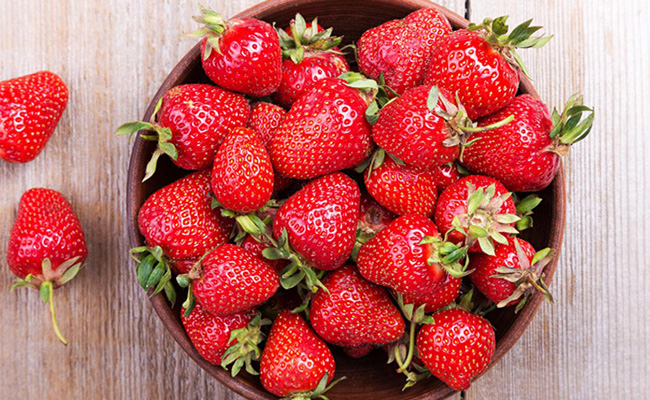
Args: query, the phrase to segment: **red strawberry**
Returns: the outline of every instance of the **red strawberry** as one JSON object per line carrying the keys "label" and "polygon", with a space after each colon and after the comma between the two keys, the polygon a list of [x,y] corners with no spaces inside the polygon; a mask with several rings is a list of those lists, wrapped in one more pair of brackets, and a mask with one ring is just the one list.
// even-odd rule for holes
{"label": "red strawberry", "polygon": [[217,150],[231,129],[244,125],[250,115],[250,109],[246,100],[243,96],[210,85],[200,84],[188,84],[171,88],[160,101],[159,110],[152,116],[158,120],[150,123],[137,121],[127,123],[119,127],[116,134],[120,135],[133,134],[141,130],[154,130],[158,135],[142,134],[142,139],[158,141],[158,148],[154,153],[150,162],[147,166],[145,181],[155,172],[157,160],[163,153],[169,155],[174,163],[181,168],[192,170],[201,170],[211,166]]}
{"label": "red strawberry", "polygon": [[470,175],[460,180],[443,191],[438,200],[434,216],[436,224],[442,232],[449,232],[448,237],[451,242],[458,243],[464,243],[468,246],[470,252],[483,252],[494,255],[494,241],[505,244],[506,240],[505,234],[518,234],[513,224],[520,219],[516,215],[516,208],[510,192],[498,181],[488,177],[477,175]]}
{"label": "red strawberry", "polygon": [[193,18],[206,26],[194,32],[192,36],[203,37],[201,44],[202,64],[206,75],[214,82],[221,87],[256,97],[267,96],[276,91],[280,84],[282,78],[281,65],[282,59],[278,36],[274,28],[269,24],[260,20],[249,18],[239,18],[226,21],[216,12],[200,7],[201,15]]}
{"label": "red strawberry", "polygon": [[357,43],[359,67],[364,74],[376,80],[383,74],[386,84],[399,95],[408,89],[422,84],[428,59],[439,41],[451,32],[451,27],[445,16],[433,8],[428,9],[421,9],[410,14],[401,20],[392,20],[365,32]]}
{"label": "red strawberry", "polygon": [[491,361],[495,348],[495,335],[494,330],[488,321],[483,318],[460,309],[456,308],[439,312],[433,315],[434,323],[423,326],[418,334],[417,341],[417,346],[419,357],[430,372],[454,390],[465,390],[469,388],[471,379],[483,373]]}
{"label": "red strawberry", "polygon": [[287,261],[282,259],[276,260],[272,260],[266,259],[263,255],[263,250],[272,247],[272,244],[267,241],[264,237],[261,237],[259,241],[251,235],[247,234],[243,240],[240,245],[241,248],[249,252],[253,256],[269,264],[279,273],[284,269],[288,263]]}
{"label": "red strawberry", "polygon": [[442,193],[442,191],[456,182],[463,176],[459,170],[459,166],[454,162],[445,164],[435,167],[431,170],[435,177],[436,182],[437,186],[438,194]]}
{"label": "red strawberry", "polygon": [[53,290],[70,281],[78,272],[87,255],[85,238],[81,225],[70,204],[60,193],[50,189],[29,189],[21,198],[16,219],[11,231],[7,251],[7,265],[18,278],[12,288],[25,287],[32,287],[40,289],[42,300],[49,303],[55,332],[63,344],[68,344],[60,333],[55,316],[53,302]]}
{"label": "red strawberry", "polygon": [[10,162],[23,163],[30,161],[37,157],[45,146],[55,129],[67,104],[68,98],[68,90],[64,83],[58,75],[48,71],[42,71],[33,74],[0,82],[0,137],[0,159]]}
{"label": "red strawberry", "polygon": [[259,209],[269,201],[273,192],[273,170],[269,156],[261,141],[254,131],[241,127],[232,130],[217,151],[211,176],[212,189],[216,199],[224,207],[237,213],[250,213]]}
{"label": "red strawberry", "polygon": [[[416,309],[425,304],[424,312],[428,313],[436,311],[450,304],[459,296],[462,279],[448,275],[440,288],[422,297],[416,297],[405,294],[403,296],[403,304],[414,304]],[[469,270],[472,269],[471,264],[472,258],[470,262]]]}
{"label": "red strawberry", "polygon": [[[353,167],[359,164],[370,155],[372,144],[370,134],[371,128],[365,117],[365,112],[373,96],[368,96],[359,89],[352,87],[344,80],[335,78],[326,78],[315,83],[313,87],[295,102],[271,140],[270,153],[274,168],[279,173],[288,177],[303,179],[309,179],[336,171]],[[358,79],[354,85],[367,85],[376,87],[376,82]]]}
{"label": "red strawberry", "polygon": [[335,362],[331,352],[327,346],[309,327],[302,317],[285,310],[278,316],[274,322],[261,358],[260,369],[261,383],[266,390],[277,396],[288,397],[297,393],[316,391],[311,396],[304,393],[303,398],[315,398],[324,391],[326,385],[330,383],[335,373]]}
{"label": "red strawberry", "polygon": [[567,103],[561,115],[555,109],[552,119],[544,103],[530,95],[522,95],[515,98],[508,106],[494,114],[478,120],[478,125],[488,125],[508,115],[513,115],[516,119],[505,126],[492,130],[477,133],[471,138],[477,141],[466,148],[461,162],[473,172],[490,176],[500,180],[510,191],[539,191],[548,186],[556,175],[560,165],[560,156],[567,154],[571,145],[585,137],[590,131],[593,121],[593,112],[581,122],[583,113],[592,110],[582,105],[582,96],[574,95]]}
{"label": "red strawberry", "polygon": [[347,348],[364,347],[371,345],[382,345],[396,341],[404,334],[405,324],[400,312],[394,304],[385,288],[371,283],[362,277],[355,267],[351,265],[345,265],[330,274],[324,279],[323,283],[327,290],[318,290],[312,301],[309,315],[312,326],[319,336],[329,343]]}
{"label": "red strawberry", "polygon": [[480,25],[470,24],[468,30],[463,29],[455,31],[439,41],[430,58],[424,84],[434,84],[457,96],[466,109],[468,117],[472,119],[490,114],[505,107],[515,97],[519,84],[519,69],[526,73],[524,66],[515,51],[516,48],[540,48],[552,37],[535,37],[531,35],[541,27],[530,27],[531,19],[518,26],[507,36],[508,28],[506,24],[507,15],[493,20],[487,19]]}
{"label": "red strawberry", "polygon": [[358,228],[362,233],[367,234],[371,237],[392,222],[397,216],[389,211],[378,203],[372,196],[365,192],[361,194],[360,209],[358,223]]}
{"label": "red strawberry", "polygon": [[344,348],[344,350],[345,354],[352,358],[359,358],[363,357],[367,355],[374,350],[374,346],[370,345],[364,345],[366,346],[348,347]]}
{"label": "red strawberry", "polygon": [[495,255],[479,254],[472,256],[468,267],[474,271],[469,275],[476,288],[499,307],[504,307],[514,305],[518,303],[516,311],[523,307],[528,296],[534,289],[540,290],[550,300],[552,299],[542,278],[542,270],[552,259],[554,252],[548,248],[536,253],[532,245],[521,239],[510,237],[506,245],[497,245],[495,249]]}
{"label": "red strawberry", "polygon": [[416,214],[429,217],[434,213],[437,196],[437,184],[435,174],[431,171],[421,168],[404,165],[400,166],[390,157],[385,157],[383,163],[375,168],[368,168],[365,173],[364,181],[369,193],[383,206],[397,215]]}
{"label": "red strawberry", "polygon": [[260,139],[267,150],[268,150],[272,136],[286,115],[286,111],[281,107],[271,103],[265,102],[259,102],[252,105],[250,116],[246,126],[254,131],[259,135]]}

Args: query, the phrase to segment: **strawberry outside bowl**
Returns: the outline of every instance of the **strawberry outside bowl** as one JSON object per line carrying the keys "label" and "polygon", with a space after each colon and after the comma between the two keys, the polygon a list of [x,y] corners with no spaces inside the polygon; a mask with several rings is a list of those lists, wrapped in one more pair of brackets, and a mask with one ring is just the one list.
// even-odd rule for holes
{"label": "strawberry outside bowl", "polygon": [[[425,0],[358,0],[353,2],[342,0],[270,0],[239,13],[236,17],[253,17],[286,27],[298,11],[308,20],[318,17],[321,25],[334,28],[335,35],[344,35],[343,45],[356,42],[364,31],[389,20],[401,18],[420,8],[436,8],[446,16],[454,29],[466,27],[469,21],[443,7]],[[378,350],[365,357],[355,360],[347,357],[337,348],[332,348],[336,361],[336,375],[348,377],[326,394],[332,400],[357,399],[443,399],[455,392],[436,378],[427,379],[402,392],[404,376],[395,372],[396,366],[386,364],[386,354]],[[167,157],[160,158],[157,174],[142,184],[147,162],[155,149],[156,143],[138,138],[133,147],[128,174],[127,207],[131,247],[143,246],[144,240],[138,230],[137,217],[139,209],[147,198],[158,189],[189,173],[174,166]],[[243,371],[234,379],[229,372],[204,360],[195,349],[186,334],[180,319],[180,300],[173,309],[162,294],[149,298],[155,310],[172,336],[197,364],[227,387],[250,399],[276,399],[262,388],[258,377],[252,376]],[[562,167],[551,185],[539,193],[543,200],[535,212],[535,228],[524,232],[521,236],[538,249],[550,247],[560,251],[565,221],[565,182]],[[496,364],[522,335],[537,311],[543,299],[541,293],[535,293],[519,313],[514,314],[514,307],[496,310],[486,315],[496,331],[496,348],[490,367]],[[180,84],[209,82],[202,69],[200,58],[200,48],[197,43],[180,61],[166,78],[146,110],[143,121],[149,120],[159,99],[171,88]],[[530,81],[522,75],[519,92],[539,96]],[[543,270],[548,283],[551,279],[557,265],[558,255]],[[356,65],[350,57],[351,66]],[[179,299],[184,296],[179,290]]]}

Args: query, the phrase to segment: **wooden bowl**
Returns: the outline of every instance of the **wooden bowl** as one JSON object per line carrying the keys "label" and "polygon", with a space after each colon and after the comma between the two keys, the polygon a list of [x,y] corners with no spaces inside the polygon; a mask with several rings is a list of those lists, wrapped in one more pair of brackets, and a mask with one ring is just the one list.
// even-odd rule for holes
{"label": "wooden bowl", "polygon": [[[355,42],[365,30],[392,19],[402,18],[416,9],[430,7],[437,9],[444,13],[455,29],[466,27],[468,23],[464,18],[436,4],[423,0],[278,0],[261,3],[237,15],[237,17],[251,17],[277,23],[279,27],[287,25],[298,11],[308,20],[318,16],[320,25],[333,28],[336,35],[344,35],[344,44]],[[451,395],[454,391],[435,378],[428,379],[403,392],[404,376],[395,373],[396,366],[386,364],[386,355],[380,351],[375,351],[368,356],[357,360],[352,360],[335,349],[337,377],[346,376],[347,380],[334,387],[328,394],[331,400],[354,399],[440,399]],[[138,137],[133,148],[128,175],[127,193],[130,242],[132,247],[144,245],[143,238],[138,230],[137,217],[139,208],[152,193],[163,186],[187,174],[173,165],[167,157],[161,157],[157,172],[151,180],[141,184],[146,164],[154,150],[156,144],[142,140]],[[173,310],[161,293],[150,299],[156,312],[176,341],[202,368],[229,388],[250,399],[276,399],[262,388],[258,378],[243,372],[236,378],[231,378],[227,371],[204,360],[193,347],[182,326],[179,315],[179,304]],[[537,249],[551,247],[559,251],[563,235],[565,219],[565,181],[561,170],[551,185],[539,194],[544,200],[535,212],[535,227],[524,235]],[[487,317],[496,329],[496,350],[490,366],[498,362],[520,337],[537,311],[543,298],[540,294],[535,294],[521,311],[515,315],[512,307],[492,312]],[[148,121],[158,100],[172,87],[186,83],[209,82],[201,67],[199,46],[195,45],[170,73],[149,105],[143,120]],[[539,96],[530,81],[522,76],[520,92]],[[545,270],[547,282],[552,278],[558,259],[557,255]]]}

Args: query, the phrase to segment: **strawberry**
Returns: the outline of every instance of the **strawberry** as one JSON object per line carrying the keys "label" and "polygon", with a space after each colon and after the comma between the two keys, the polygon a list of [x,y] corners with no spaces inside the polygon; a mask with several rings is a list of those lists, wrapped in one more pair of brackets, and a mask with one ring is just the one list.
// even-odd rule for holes
{"label": "strawberry", "polygon": [[317,24],[316,19],[308,25],[300,14],[296,14],[295,19],[291,21],[290,27],[284,30],[277,29],[283,51],[282,81],[277,91],[273,96],[274,101],[286,108],[290,108],[295,101],[318,81],[325,78],[338,76],[349,71],[349,65],[336,45],[341,43],[341,38],[332,36],[332,28],[325,30]]}
{"label": "strawberry", "polygon": [[211,167],[217,150],[231,129],[244,125],[250,115],[250,109],[246,100],[243,96],[207,84],[188,84],[173,87],[160,100],[150,122],[135,121],[124,124],[117,129],[116,135],[131,135],[142,130],[153,130],[158,135],[140,134],[144,140],[158,141],[158,148],[154,153],[146,169],[145,181],[155,173],[157,159],[163,154],[167,154],[178,167],[190,170],[199,170]]}
{"label": "strawberry", "polygon": [[[569,99],[561,115],[556,109],[551,117],[544,103],[528,94],[516,97],[508,106],[494,114],[477,120],[479,125],[489,125],[507,115],[513,115],[516,119],[505,126],[492,130],[477,133],[472,138],[476,142],[466,148],[461,162],[473,172],[490,176],[499,180],[511,191],[538,191],[547,187],[556,175],[560,165],[560,156],[568,154],[571,145],[587,136],[593,124],[593,111],[582,104],[582,96],[575,95]],[[584,112],[592,112],[586,118],[582,119]]]}
{"label": "strawberry", "polygon": [[309,327],[302,317],[285,310],[276,319],[273,324],[265,347],[261,356],[260,369],[260,374],[262,386],[274,395],[287,398],[300,393],[302,399],[316,398],[326,390],[327,384],[331,382],[335,372],[335,362],[331,352],[327,346]]}
{"label": "strawberry", "polygon": [[469,388],[471,379],[483,373],[491,361],[495,348],[495,335],[494,330],[488,321],[483,318],[458,308],[455,308],[439,312],[433,315],[435,323],[424,325],[419,332],[417,338],[417,347],[419,356],[426,367],[433,375],[455,390],[465,390]]}
{"label": "strawberry", "polygon": [[348,264],[334,271],[325,278],[323,283],[327,290],[319,290],[312,300],[309,315],[310,321],[313,328],[319,336],[329,343],[346,348],[353,348],[351,352],[356,353],[360,346],[365,348],[369,345],[382,345],[396,341],[404,334],[405,325],[399,310],[393,303],[386,289],[364,279],[354,266]]}
{"label": "strawberry", "polygon": [[519,85],[519,70],[526,74],[526,70],[515,50],[518,48],[543,47],[552,37],[535,37],[531,35],[541,28],[530,26],[532,19],[517,26],[508,36],[507,15],[493,19],[485,19],[482,25],[470,24],[469,28],[455,31],[440,40],[430,57],[424,83],[436,85],[458,97],[466,109],[469,118],[473,119],[490,114],[501,109],[510,103],[515,96]]}
{"label": "strawberry", "polygon": [[[362,79],[360,75],[350,75],[346,78],[354,82],[350,84],[344,80],[336,78],[326,78],[315,83],[313,87],[296,101],[271,140],[270,154],[274,168],[279,173],[288,177],[302,179],[309,179],[358,165],[370,155],[372,144],[370,132],[371,128],[365,117],[365,112],[377,88],[376,82]],[[368,94],[356,87],[369,87],[372,93]]]}
{"label": "strawberry", "polygon": [[437,188],[439,195],[444,190],[462,178],[463,175],[460,170],[459,171],[460,166],[454,162],[435,167],[431,169],[432,173],[434,174]]}
{"label": "strawberry", "polygon": [[240,127],[232,130],[217,151],[211,175],[211,186],[216,199],[223,207],[238,213],[250,213],[259,209],[269,201],[273,192],[273,170],[268,154],[261,141],[255,132],[247,128]]}
{"label": "strawberry", "polygon": [[378,80],[383,73],[386,85],[398,94],[402,94],[408,89],[422,84],[427,63],[432,51],[440,40],[451,32],[451,27],[445,16],[433,8],[417,10],[401,20],[392,20],[384,23],[363,33],[357,44],[357,51],[360,70],[366,75],[374,79]]}
{"label": "strawberry", "polygon": [[259,238],[259,240],[253,236],[248,233],[244,238],[239,246],[248,252],[253,256],[269,264],[279,273],[284,269],[288,263],[286,260],[280,259],[276,260],[272,260],[266,259],[263,255],[263,250],[272,247],[272,244],[264,237]]}
{"label": "strawberry", "polygon": [[201,15],[193,18],[206,26],[189,35],[202,38],[201,45],[202,63],[205,73],[214,83],[226,89],[246,94],[255,97],[262,97],[267,96],[276,91],[280,84],[282,77],[281,65],[282,59],[278,36],[274,28],[269,24],[260,20],[249,18],[238,18],[225,21],[219,13],[200,7]]}
{"label": "strawberry", "polygon": [[535,289],[539,290],[552,302],[552,298],[542,278],[542,270],[550,261],[555,254],[549,247],[536,253],[532,245],[522,239],[510,237],[506,244],[497,245],[495,249],[495,255],[477,254],[471,258],[469,266],[473,271],[469,276],[476,288],[499,307],[504,307],[517,304],[516,312],[524,305],[531,292]]}
{"label": "strawberry", "polygon": [[50,189],[35,188],[25,192],[21,198],[16,219],[11,231],[7,251],[7,263],[11,271],[18,277],[12,289],[23,287],[32,287],[40,290],[42,301],[49,302],[53,325],[57,336],[64,345],[68,343],[61,334],[55,316],[53,298],[53,290],[68,282],[76,276],[87,256],[87,251],[84,233],[77,217],[69,202],[59,193]]}
{"label": "strawberry", "polygon": [[[424,311],[427,313],[434,312],[452,303],[459,295],[462,279],[449,275],[448,274],[443,283],[439,288],[424,296],[418,297],[411,296],[407,294],[402,295],[404,304],[414,304],[415,309],[425,305]],[[468,267],[471,271],[473,258],[472,258]]]}
{"label": "strawberry", "polygon": [[258,134],[260,139],[267,150],[269,149],[270,142],[273,135],[286,115],[286,111],[281,107],[271,103],[265,102],[259,102],[252,105],[249,119],[246,124],[246,127],[254,131]]}
{"label": "strawberry", "polygon": [[374,350],[374,346],[370,345],[363,345],[361,346],[351,347],[347,347],[343,349],[346,355],[347,355],[352,358],[359,358],[363,357],[367,355]]}
{"label": "strawberry", "polygon": [[392,222],[397,216],[389,211],[378,203],[372,196],[365,192],[361,194],[361,198],[358,225],[358,230],[365,234],[373,236],[382,229]]}
{"label": "strawberry", "polygon": [[504,234],[515,234],[519,233],[513,225],[519,220],[511,193],[498,181],[488,177],[477,175],[470,175],[461,179],[443,191],[438,200],[434,216],[437,227],[443,232],[448,232],[448,239],[454,243],[463,243],[468,246],[470,252],[483,252],[494,256],[494,241],[504,244],[507,240]]}
{"label": "strawberry", "polygon": [[29,162],[38,156],[45,146],[53,133],[66,107],[68,99],[68,89],[59,76],[49,71],[42,71],[33,74],[0,82],[0,133],[0,159],[8,162],[21,163]]}

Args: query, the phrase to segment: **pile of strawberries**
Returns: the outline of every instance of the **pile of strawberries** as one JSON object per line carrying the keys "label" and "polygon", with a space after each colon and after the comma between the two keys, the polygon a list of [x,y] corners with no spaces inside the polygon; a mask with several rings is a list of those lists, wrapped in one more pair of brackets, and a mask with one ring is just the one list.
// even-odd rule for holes
{"label": "pile of strawberries", "polygon": [[447,19],[435,9],[424,9],[366,31],[355,45],[357,73],[350,69],[340,37],[297,14],[287,29],[276,29],[267,22],[246,18],[225,21],[219,14],[204,8],[198,20],[206,26],[193,34],[201,39],[202,68],[213,84],[185,84],[173,88],[160,99],[151,122],[130,122],[120,127],[117,134],[139,134],[142,139],[158,142],[144,179],[154,175],[159,157],[166,155],[179,167],[193,172],[150,195],[139,211],[138,225],[147,245],[133,249],[139,283],[153,295],[162,292],[175,304],[179,286],[188,290],[181,309],[183,325],[199,353],[211,363],[222,365],[235,375],[243,368],[260,376],[263,387],[279,397],[319,397],[335,383],[335,363],[330,347],[338,346],[355,359],[381,347],[410,386],[432,374],[456,390],[468,389],[471,379],[485,371],[495,350],[495,331],[483,316],[495,307],[522,307],[533,289],[549,295],[542,273],[555,252],[549,248],[537,251],[517,233],[532,226],[532,210],[542,199],[513,193],[540,191],[550,184],[571,144],[588,135],[594,115],[578,95],[571,98],[564,111],[550,113],[540,100],[530,95],[517,95],[521,73],[525,73],[516,49],[542,47],[551,37],[532,36],[538,29],[527,21],[508,33],[505,16],[453,32]]}

